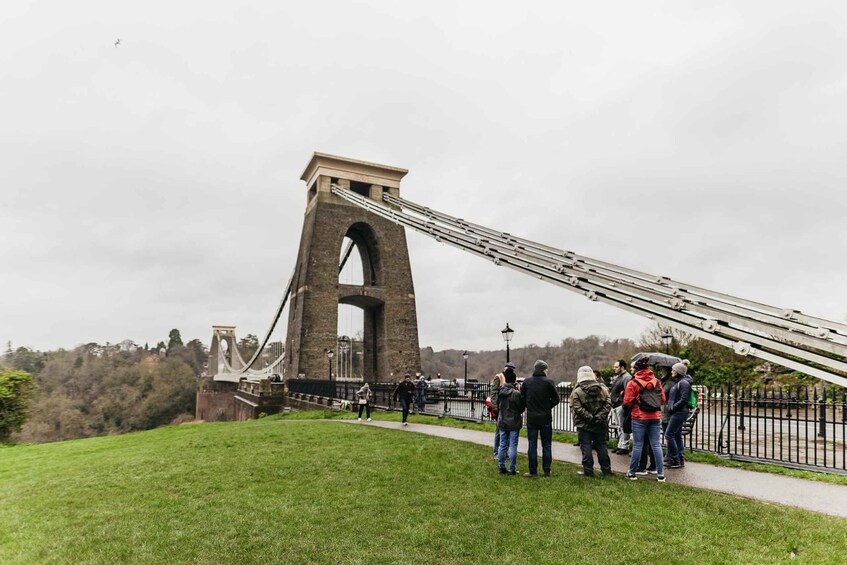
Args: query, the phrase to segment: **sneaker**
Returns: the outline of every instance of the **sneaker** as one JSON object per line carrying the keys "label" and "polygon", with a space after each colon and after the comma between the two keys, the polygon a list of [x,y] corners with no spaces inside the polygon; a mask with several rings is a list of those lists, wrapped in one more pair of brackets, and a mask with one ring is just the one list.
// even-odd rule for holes
{"label": "sneaker", "polygon": [[588,474],[586,473],[582,470],[576,472],[576,474],[581,476],[588,477],[592,477],[595,475],[592,473]]}
{"label": "sneaker", "polygon": [[637,480],[637,473],[635,474],[627,473],[626,476],[627,479],[632,480]]}
{"label": "sneaker", "polygon": [[637,470],[635,474],[636,475],[644,476],[648,475],[648,471],[646,469],[644,470]]}
{"label": "sneaker", "polygon": [[657,481],[660,482],[665,482],[665,476],[663,475],[657,475]]}
{"label": "sneaker", "polygon": [[523,474],[524,477],[529,478],[536,478],[537,476],[537,474],[533,474],[529,472],[527,472]]}
{"label": "sneaker", "polygon": [[551,476],[551,472],[548,471],[543,473],[543,477],[549,477]]}
{"label": "sneaker", "polygon": [[509,471],[508,473],[509,475],[513,475],[513,476],[517,474],[517,472],[515,471]]}
{"label": "sneaker", "polygon": [[407,422],[403,422],[402,424],[403,426],[407,426],[408,424]]}
{"label": "sneaker", "polygon": [[674,469],[684,467],[681,463],[674,461],[665,466],[669,469]]}
{"label": "sneaker", "polygon": [[368,423],[369,422],[372,421],[372,418],[367,418]]}
{"label": "sneaker", "polygon": [[619,449],[618,451],[617,449],[617,454],[622,455],[628,455],[630,454],[630,450],[628,449]]}
{"label": "sneaker", "polygon": [[500,467],[499,469],[499,473],[502,474],[506,474],[507,472],[506,468],[504,467]]}
{"label": "sneaker", "polygon": [[363,420],[360,418],[358,418],[359,423],[361,421]]}
{"label": "sneaker", "polygon": [[647,473],[652,474],[657,474],[657,472],[655,468],[648,468],[647,471]]}

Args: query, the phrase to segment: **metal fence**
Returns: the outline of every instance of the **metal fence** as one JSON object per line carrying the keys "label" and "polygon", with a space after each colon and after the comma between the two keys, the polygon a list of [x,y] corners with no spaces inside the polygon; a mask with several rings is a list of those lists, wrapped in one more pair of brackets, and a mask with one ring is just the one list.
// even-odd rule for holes
{"label": "metal fence", "polygon": [[[787,387],[770,386],[750,387],[726,385],[712,388],[700,387],[700,411],[691,433],[685,440],[687,448],[714,453],[736,459],[776,463],[790,467],[847,472],[847,389],[797,386]],[[463,388],[427,392],[426,414],[481,422],[490,421],[485,399],[490,395],[489,384],[478,384]],[[355,394],[361,384],[298,379],[289,381],[289,391],[355,402]],[[553,411],[553,427],[554,431],[575,432],[569,404],[570,387],[559,389],[561,402]],[[394,383],[370,383],[373,406],[389,410],[400,410],[400,403],[393,398]],[[612,428],[612,435],[617,435],[617,429]]]}

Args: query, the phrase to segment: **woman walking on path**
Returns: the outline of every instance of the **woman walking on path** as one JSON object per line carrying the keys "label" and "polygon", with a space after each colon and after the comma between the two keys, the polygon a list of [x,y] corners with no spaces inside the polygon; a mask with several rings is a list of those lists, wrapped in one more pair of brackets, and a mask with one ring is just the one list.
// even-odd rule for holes
{"label": "woman walking on path", "polygon": [[358,400],[358,421],[362,420],[363,407],[366,409],[366,413],[367,421],[371,421],[371,412],[370,401],[372,392],[369,387],[368,383],[364,383],[362,387],[355,393]]}

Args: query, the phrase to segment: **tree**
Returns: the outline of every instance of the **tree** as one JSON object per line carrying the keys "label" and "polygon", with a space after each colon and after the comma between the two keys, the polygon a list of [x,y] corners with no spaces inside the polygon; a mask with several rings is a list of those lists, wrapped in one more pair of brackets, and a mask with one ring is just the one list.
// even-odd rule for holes
{"label": "tree", "polygon": [[20,430],[26,420],[29,400],[34,387],[32,375],[24,371],[10,371],[0,371],[0,442],[7,442],[11,434]]}
{"label": "tree", "polygon": [[246,336],[239,340],[237,345],[238,351],[246,363],[250,359],[259,347],[259,341],[257,336],[253,334],[247,334]]}
{"label": "tree", "polygon": [[174,347],[183,347],[183,342],[180,333],[178,329],[172,329],[169,333],[169,338],[167,348],[168,353],[170,353]]}

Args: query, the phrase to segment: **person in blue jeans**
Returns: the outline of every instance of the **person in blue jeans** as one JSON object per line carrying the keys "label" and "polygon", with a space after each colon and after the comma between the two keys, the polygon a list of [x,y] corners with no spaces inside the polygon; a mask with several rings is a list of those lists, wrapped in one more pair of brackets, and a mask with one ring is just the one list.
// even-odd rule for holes
{"label": "person in blue jeans", "polygon": [[561,400],[552,380],[547,377],[548,365],[544,360],[537,360],[534,365],[532,376],[526,379],[521,386],[520,393],[522,404],[526,412],[528,447],[529,471],[523,475],[530,478],[538,476],[537,443],[540,434],[542,449],[542,469],[545,476],[550,476],[552,460],[552,410]]}
{"label": "person in blue jeans", "polygon": [[635,375],[627,386],[624,395],[624,405],[631,410],[632,422],[633,446],[629,471],[626,476],[629,480],[635,480],[638,467],[644,445],[646,439],[656,462],[657,481],[665,482],[662,451],[660,441],[661,419],[661,405],[667,401],[662,386],[649,366],[647,357],[640,357],[634,364]]}
{"label": "person in blue jeans", "polygon": [[513,370],[508,370],[499,376],[502,383],[498,391],[498,425],[499,445],[498,458],[499,470],[502,475],[507,473],[505,462],[508,450],[509,467],[508,474],[515,475],[516,471],[517,448],[522,421],[523,408],[519,391],[515,388],[516,374]]}
{"label": "person in blue jeans", "polygon": [[665,434],[668,450],[668,468],[674,469],[684,467],[684,444],[682,434],[682,428],[689,415],[689,408],[688,404],[692,385],[691,379],[687,372],[687,366],[682,363],[677,363],[672,366],[672,378],[676,381],[668,395],[667,409],[669,414],[669,418]]}

